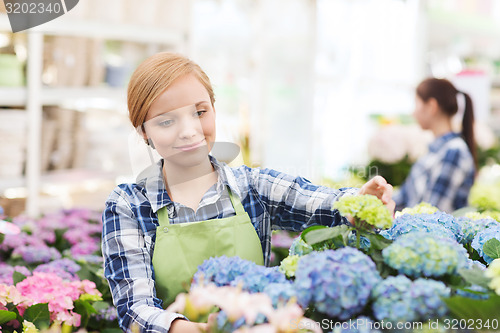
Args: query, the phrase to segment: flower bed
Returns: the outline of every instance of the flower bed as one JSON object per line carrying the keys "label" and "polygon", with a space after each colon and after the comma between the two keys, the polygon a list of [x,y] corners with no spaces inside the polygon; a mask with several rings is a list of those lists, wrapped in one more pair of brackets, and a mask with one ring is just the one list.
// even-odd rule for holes
{"label": "flower bed", "polygon": [[[344,225],[331,228],[316,226],[307,229],[298,237],[281,232],[273,235],[276,267],[264,267],[233,257],[211,258],[202,264],[193,278],[190,292],[179,296],[169,309],[185,314],[190,320],[203,321],[213,312],[218,312],[212,332],[377,332],[385,328],[396,328],[399,324],[422,323],[422,328],[452,328],[465,323],[473,331],[480,327],[500,332],[500,223],[494,219],[496,206],[489,202],[481,207],[482,212],[470,212],[459,217],[447,214],[425,204],[405,210],[392,219],[381,202],[370,196],[342,198],[335,206],[342,213],[351,217],[355,226]],[[99,213],[82,210],[69,210],[35,219],[20,217],[13,220],[0,245],[0,324],[2,332],[34,332],[51,327],[53,332],[82,330],[92,332],[120,332],[108,287],[103,275],[100,247],[101,220]]]}
{"label": "flower bed", "polygon": [[34,332],[52,327],[53,332],[63,330],[69,332],[77,328],[93,331],[113,330],[119,333],[116,317],[116,311],[112,305],[108,286],[103,276],[100,240],[102,225],[100,213],[77,209],[63,211],[36,219],[18,217],[12,220],[10,224],[3,223],[0,246],[0,331],[5,332],[21,331]]}

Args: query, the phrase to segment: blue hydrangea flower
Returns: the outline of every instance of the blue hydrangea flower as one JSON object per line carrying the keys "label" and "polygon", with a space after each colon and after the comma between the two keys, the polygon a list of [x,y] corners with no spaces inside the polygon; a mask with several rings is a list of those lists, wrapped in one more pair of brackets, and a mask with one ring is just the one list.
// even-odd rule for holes
{"label": "blue hydrangea flower", "polygon": [[[369,239],[364,236],[360,236],[360,249],[368,251],[370,249],[371,243]],[[355,247],[356,247],[356,234],[354,231],[350,233],[348,237],[348,246]]]}
{"label": "blue hydrangea flower", "polygon": [[464,268],[469,269],[477,269],[486,270],[487,268],[487,266],[482,263],[482,262],[468,258],[467,261],[467,262]]}
{"label": "blue hydrangea flower", "polygon": [[40,265],[34,269],[34,272],[38,272],[53,273],[57,275],[63,279],[73,281],[79,280],[79,278],[76,274],[77,271],[79,271],[81,267],[73,261],[64,257],[63,259],[59,259],[45,264]]}
{"label": "blue hydrangea flower", "polygon": [[328,250],[320,252],[313,252],[301,258],[299,262],[294,285],[297,295],[298,304],[304,308],[310,305],[314,306],[317,311],[339,319],[344,320],[360,313],[368,302],[371,289],[381,278],[372,259],[355,248],[347,247],[336,250]]}
{"label": "blue hydrangea flower", "polygon": [[446,236],[454,239],[458,242],[462,242],[464,237],[461,226],[452,215],[441,212],[437,212],[432,214],[417,214],[413,215],[409,214],[405,214],[401,215],[394,220],[393,225],[390,229],[380,232],[380,234],[389,239],[395,240],[401,235],[417,231],[425,231],[434,234],[438,234],[442,236]]}
{"label": "blue hydrangea flower", "polygon": [[286,276],[280,272],[278,267],[266,267],[258,265],[250,261],[242,259],[238,257],[232,257],[220,256],[222,257],[211,258],[206,260],[198,267],[198,271],[194,275],[192,285],[196,285],[209,283],[213,283],[218,286],[239,286],[244,290],[250,292],[262,292],[266,286],[272,283],[288,283]]}
{"label": "blue hydrangea flower", "polygon": [[252,270],[248,271],[241,275],[235,278],[230,284],[230,286],[241,286],[242,290],[252,293],[262,292],[267,285],[272,284],[284,284],[289,282],[286,278],[285,274],[279,271],[279,267],[267,267],[256,265],[256,267]]}
{"label": "blue hydrangea flower", "polygon": [[432,276],[437,277],[447,274],[452,274],[467,264],[468,254],[465,248],[453,239],[425,232],[412,232],[399,237],[390,245],[381,252],[385,262],[400,273],[415,277],[419,277],[423,276],[428,277]]}
{"label": "blue hydrangea flower", "polygon": [[447,312],[447,307],[440,297],[449,297],[450,291],[443,282],[419,278],[413,281],[403,275],[399,275],[395,277],[389,277],[378,284],[372,291],[372,298],[374,301],[372,308],[375,317],[379,320],[394,322],[411,322],[428,320],[430,318],[436,318],[443,317]]}
{"label": "blue hydrangea flower", "polygon": [[312,252],[313,250],[311,246],[302,240],[303,239],[299,236],[294,239],[289,249],[289,255],[297,255],[302,256]]}
{"label": "blue hydrangea flower", "polygon": [[296,292],[292,283],[288,282],[286,283],[272,283],[266,286],[263,291],[265,293],[271,298],[273,306],[276,308],[281,304],[283,305],[287,303],[292,297],[296,297]]}
{"label": "blue hydrangea flower", "polygon": [[461,224],[464,236],[463,245],[471,242],[478,232],[491,227],[496,227],[500,226],[500,224],[495,220],[491,218],[477,219],[473,219],[464,216],[457,219],[457,222]]}
{"label": "blue hydrangea flower", "polygon": [[456,295],[457,294],[458,296],[467,297],[473,299],[488,299],[489,297],[488,292],[490,292],[486,289],[480,286],[476,285],[472,285],[466,289],[457,289]]}
{"label": "blue hydrangea flower", "polygon": [[471,245],[485,261],[490,264],[494,259],[484,254],[483,249],[484,244],[489,240],[493,238],[500,240],[500,227],[492,227],[479,231],[473,239]]}

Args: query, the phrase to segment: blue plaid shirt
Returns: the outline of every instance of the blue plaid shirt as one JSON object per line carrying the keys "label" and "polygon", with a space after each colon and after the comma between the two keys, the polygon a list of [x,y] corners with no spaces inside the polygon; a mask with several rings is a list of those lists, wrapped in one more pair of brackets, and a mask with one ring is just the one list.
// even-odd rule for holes
{"label": "blue plaid shirt", "polygon": [[271,229],[282,229],[294,231],[300,231],[310,226],[319,224],[330,226],[348,222],[336,211],[331,209],[333,202],[343,195],[357,194],[357,189],[347,188],[338,190],[314,185],[303,178],[292,176],[268,169],[251,168],[244,166],[231,168],[211,157],[211,161],[218,175],[218,182],[205,193],[196,211],[179,203],[171,201],[165,188],[162,173],[163,160],[143,172],[136,183],[119,185],[109,196],[103,215],[103,230],[102,249],[105,262],[105,276],[109,283],[115,305],[118,311],[119,322],[122,329],[129,331],[133,323],[143,332],[167,332],[172,321],[184,316],[161,309],[162,301],[156,297],[152,259],[158,222],[157,211],[166,205],[171,224],[230,217],[235,213],[228,194],[227,187],[239,197],[255,228],[260,239],[263,251],[265,264],[269,264],[271,249]]}
{"label": "blue plaid shirt", "polygon": [[419,159],[412,167],[408,177],[393,198],[396,203],[396,209],[399,210],[405,207],[411,207],[421,202],[426,202],[431,204],[443,211],[451,213],[455,210],[466,206],[470,189],[473,184],[475,175],[475,168],[473,158],[465,142],[459,134],[451,132],[438,138],[430,144],[428,153]]}

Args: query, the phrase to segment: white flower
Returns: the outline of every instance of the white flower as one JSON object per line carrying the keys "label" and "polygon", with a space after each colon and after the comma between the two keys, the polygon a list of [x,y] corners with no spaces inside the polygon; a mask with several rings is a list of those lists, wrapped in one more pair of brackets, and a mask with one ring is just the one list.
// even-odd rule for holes
{"label": "white flower", "polygon": [[372,137],[369,142],[368,147],[368,152],[371,158],[379,160],[386,163],[395,163],[401,161],[407,154],[411,160],[415,161],[427,152],[428,145],[433,139],[431,132],[422,130],[418,125],[406,125],[392,124],[380,127]]}
{"label": "white flower", "polygon": [[497,144],[497,139],[494,133],[489,126],[481,122],[476,121],[475,123],[474,130],[474,136],[477,144],[481,149],[485,150],[489,149],[493,147]]}
{"label": "white flower", "polygon": [[395,163],[404,158],[407,153],[407,149],[405,141],[405,134],[402,127],[398,125],[388,125],[380,128],[378,130],[373,136],[369,142],[368,147],[368,152],[372,159],[379,160],[386,163]]}

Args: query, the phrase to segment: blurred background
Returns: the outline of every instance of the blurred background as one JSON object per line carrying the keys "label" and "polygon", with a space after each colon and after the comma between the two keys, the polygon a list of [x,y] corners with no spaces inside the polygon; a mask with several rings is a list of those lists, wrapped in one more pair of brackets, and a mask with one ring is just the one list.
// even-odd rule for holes
{"label": "blurred background", "polygon": [[23,212],[33,215],[65,208],[82,207],[101,210],[108,195],[118,183],[132,181],[149,160],[146,148],[129,123],[126,104],[126,85],[133,70],[146,57],[160,51],[173,51],[186,54],[206,71],[215,87],[218,133],[218,141],[236,142],[241,148],[240,156],[230,163],[273,168],[329,186],[356,186],[376,174],[381,174],[396,186],[402,182],[414,160],[423,153],[432,136],[420,130],[412,118],[415,86],[427,76],[446,77],[473,97],[481,166],[499,173],[500,93],[500,1],[494,0],[141,0],[80,0],[77,6],[65,15],[43,25],[23,32],[12,33],[4,7],[0,14],[0,205],[10,217]]}

